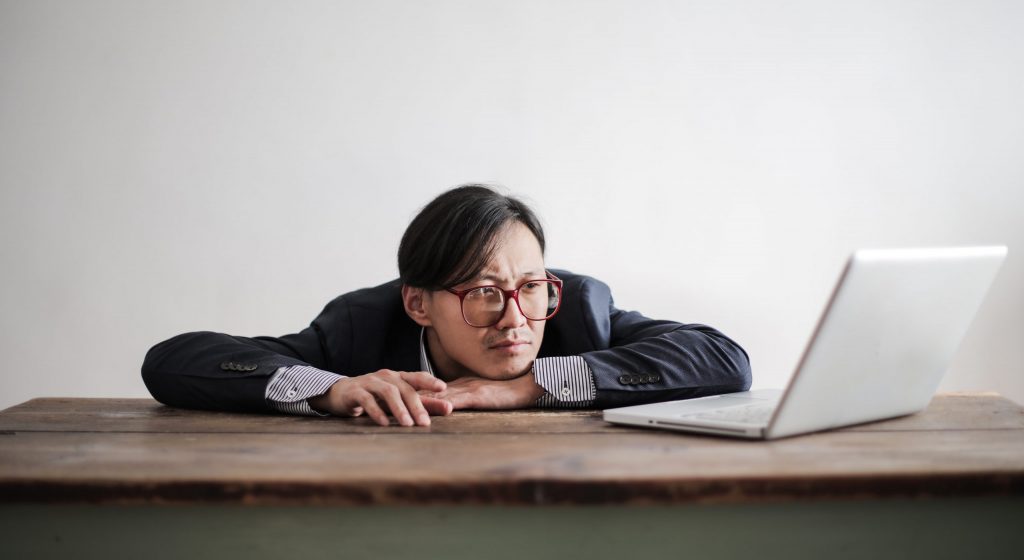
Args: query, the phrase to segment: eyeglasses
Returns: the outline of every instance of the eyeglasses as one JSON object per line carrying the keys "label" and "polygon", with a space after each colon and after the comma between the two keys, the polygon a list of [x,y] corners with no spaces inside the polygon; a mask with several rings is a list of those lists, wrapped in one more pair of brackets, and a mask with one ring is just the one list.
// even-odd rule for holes
{"label": "eyeglasses", "polygon": [[466,323],[473,327],[484,328],[491,327],[499,322],[504,314],[509,300],[514,300],[522,315],[530,320],[537,321],[551,319],[557,312],[560,305],[563,281],[546,271],[546,279],[528,279],[513,290],[505,290],[495,285],[479,286],[464,290],[447,289],[447,291],[459,297],[463,317]]}

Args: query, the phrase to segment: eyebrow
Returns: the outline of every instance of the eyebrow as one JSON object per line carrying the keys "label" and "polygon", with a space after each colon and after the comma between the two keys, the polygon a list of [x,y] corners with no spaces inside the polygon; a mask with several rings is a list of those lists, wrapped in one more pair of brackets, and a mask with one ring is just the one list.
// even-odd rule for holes
{"label": "eyebrow", "polygon": [[[498,282],[503,279],[494,274],[490,273],[486,273],[473,279],[473,281],[489,281]],[[526,271],[520,275],[520,279],[530,278],[535,276],[544,277],[543,269],[540,271],[534,270]]]}

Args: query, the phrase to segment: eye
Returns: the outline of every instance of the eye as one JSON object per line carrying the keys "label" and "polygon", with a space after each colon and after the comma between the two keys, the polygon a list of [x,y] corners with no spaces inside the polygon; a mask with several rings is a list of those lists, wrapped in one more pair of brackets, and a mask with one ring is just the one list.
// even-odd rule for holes
{"label": "eye", "polygon": [[499,293],[496,287],[481,287],[473,290],[469,292],[468,297],[477,298],[493,298]]}

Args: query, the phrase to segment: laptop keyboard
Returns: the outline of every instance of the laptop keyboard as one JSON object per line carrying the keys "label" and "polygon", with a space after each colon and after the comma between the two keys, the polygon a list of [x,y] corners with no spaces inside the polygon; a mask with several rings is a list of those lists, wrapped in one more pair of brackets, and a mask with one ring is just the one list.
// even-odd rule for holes
{"label": "laptop keyboard", "polygon": [[684,414],[683,418],[718,421],[724,421],[747,424],[763,424],[768,421],[776,407],[776,403],[755,403],[751,404],[723,408],[705,412]]}

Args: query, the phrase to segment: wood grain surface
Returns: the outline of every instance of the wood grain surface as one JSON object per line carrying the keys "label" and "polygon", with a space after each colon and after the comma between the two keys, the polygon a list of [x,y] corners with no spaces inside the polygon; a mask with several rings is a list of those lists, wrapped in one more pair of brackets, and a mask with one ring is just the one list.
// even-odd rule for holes
{"label": "wood grain surface", "polygon": [[0,503],[251,504],[398,505],[471,504],[536,505],[559,504],[656,504],[894,497],[1024,495],[1024,408],[995,394],[946,394],[937,396],[924,412],[898,419],[769,442],[746,441],[610,425],[602,420],[600,411],[546,411],[458,412],[448,417],[435,417],[430,428],[379,427],[366,418],[314,418],[219,413],[168,408],[148,399],[36,399],[0,412]]}

